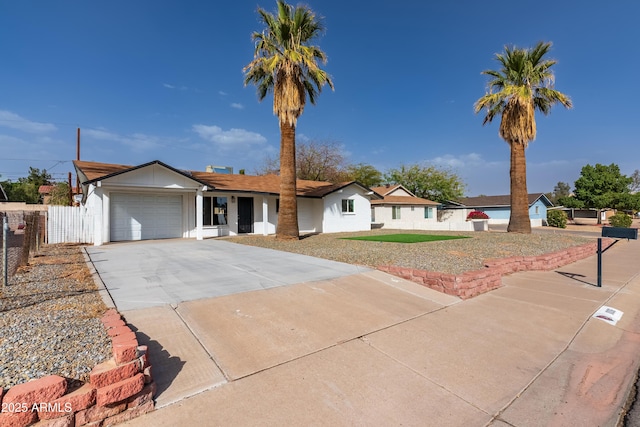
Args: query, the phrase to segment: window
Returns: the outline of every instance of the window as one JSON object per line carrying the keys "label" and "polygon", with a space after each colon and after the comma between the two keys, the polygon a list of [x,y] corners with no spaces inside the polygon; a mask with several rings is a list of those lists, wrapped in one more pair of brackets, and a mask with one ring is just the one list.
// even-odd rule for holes
{"label": "window", "polygon": [[205,197],[203,199],[203,226],[227,225],[227,197]]}
{"label": "window", "polygon": [[400,212],[401,207],[399,206],[392,206],[392,219],[396,220],[401,219],[401,210]]}
{"label": "window", "polygon": [[433,208],[429,207],[425,207],[424,210],[424,217],[425,219],[429,219],[433,218]]}
{"label": "window", "polygon": [[350,199],[343,199],[342,202],[342,212],[345,213],[354,213],[354,200]]}
{"label": "window", "polygon": [[539,206],[535,206],[535,214],[539,214]]}

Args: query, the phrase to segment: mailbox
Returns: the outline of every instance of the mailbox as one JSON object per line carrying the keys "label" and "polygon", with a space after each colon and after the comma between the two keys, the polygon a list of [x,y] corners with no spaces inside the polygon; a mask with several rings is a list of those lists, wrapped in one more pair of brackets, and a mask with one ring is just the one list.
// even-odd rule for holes
{"label": "mailbox", "polygon": [[610,227],[602,227],[602,237],[608,237],[622,239],[622,238],[629,239],[638,240],[638,228]]}

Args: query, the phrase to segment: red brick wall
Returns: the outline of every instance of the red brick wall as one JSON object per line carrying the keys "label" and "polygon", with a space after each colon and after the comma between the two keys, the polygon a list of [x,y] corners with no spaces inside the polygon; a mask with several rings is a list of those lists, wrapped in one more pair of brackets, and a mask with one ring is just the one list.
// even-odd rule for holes
{"label": "red brick wall", "polygon": [[102,321],[112,341],[113,358],[94,367],[90,374],[90,382],[70,390],[68,380],[56,375],[52,375],[12,387],[5,391],[0,388],[0,401],[2,405],[0,416],[0,426],[10,426],[21,427],[30,425],[40,421],[39,425],[47,425],[65,427],[79,427],[85,425],[109,425],[121,423],[154,410],[153,396],[157,388],[153,381],[146,346],[139,346],[134,334],[116,310],[110,309],[102,316]]}
{"label": "red brick wall", "polygon": [[[502,275],[509,274],[520,271],[543,270],[552,270],[595,254],[597,249],[597,242],[593,242],[552,253],[536,256],[520,256],[489,260],[485,261],[485,269],[467,272],[458,275],[394,266],[379,266],[378,269],[444,293],[467,299],[502,286]],[[605,238],[602,243],[604,248],[614,240]]]}

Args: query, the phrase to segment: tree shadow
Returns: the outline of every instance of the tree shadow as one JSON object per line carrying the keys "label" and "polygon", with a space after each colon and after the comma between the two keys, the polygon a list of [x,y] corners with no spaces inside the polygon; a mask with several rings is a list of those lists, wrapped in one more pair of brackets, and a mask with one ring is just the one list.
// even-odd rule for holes
{"label": "tree shadow", "polygon": [[135,325],[127,322],[128,326],[135,332],[139,344],[147,346],[147,355],[149,363],[151,366],[151,375],[156,385],[156,392],[154,399],[168,389],[179,374],[186,362],[175,356],[171,356],[167,350],[158,342],[139,330]]}

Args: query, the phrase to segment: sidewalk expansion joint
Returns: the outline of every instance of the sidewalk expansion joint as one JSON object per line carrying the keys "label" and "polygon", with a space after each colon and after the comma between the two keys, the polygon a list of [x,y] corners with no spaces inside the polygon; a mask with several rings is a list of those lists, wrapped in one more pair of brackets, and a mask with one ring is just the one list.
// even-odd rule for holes
{"label": "sidewalk expansion joint", "polygon": [[546,365],[504,406],[497,412],[493,416],[488,425],[497,420],[503,421],[500,416],[524,393],[532,386],[534,382],[554,364],[568,349],[585,327],[588,322],[601,306],[605,305],[617,295],[630,283],[640,275],[640,273],[636,273],[621,286],[616,290],[595,310],[586,318],[567,343],[550,362]]}
{"label": "sidewalk expansion joint", "polygon": [[199,337],[177,310],[177,306],[171,305],[170,306],[173,311],[174,311],[181,321],[189,331],[192,335],[214,364],[220,371],[224,377],[227,382],[231,382],[232,381],[216,360],[214,356],[212,355],[204,344]]}

